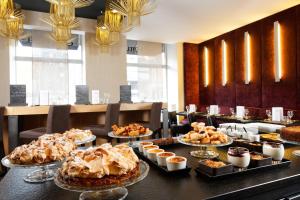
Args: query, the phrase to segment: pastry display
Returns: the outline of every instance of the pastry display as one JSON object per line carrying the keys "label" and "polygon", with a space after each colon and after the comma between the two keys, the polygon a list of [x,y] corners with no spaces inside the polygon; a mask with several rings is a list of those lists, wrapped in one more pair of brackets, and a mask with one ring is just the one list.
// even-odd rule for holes
{"label": "pastry display", "polygon": [[114,134],[114,135],[119,136],[133,136],[131,137],[142,135],[148,134],[150,131],[149,129],[142,126],[136,123],[132,123],[134,124],[129,124],[128,126],[124,126],[118,127],[120,126],[114,125],[112,126],[112,130]]}
{"label": "pastry display", "polygon": [[121,184],[126,181],[130,180],[135,177],[139,176],[139,160],[132,148],[128,146],[123,144],[119,145],[113,147],[112,145],[107,143],[97,147],[92,148],[92,147],[86,150],[77,150],[71,153],[71,156],[69,156],[58,171],[58,175],[60,180],[68,185],[89,187],[90,186],[99,186]]}
{"label": "pastry display", "polygon": [[284,147],[282,143],[269,142],[265,142],[263,145],[263,154],[267,155],[271,157],[272,157],[273,160],[277,161],[281,161],[283,159],[285,151],[284,153]]}
{"label": "pastry display", "polygon": [[62,161],[65,157],[69,155],[70,152],[76,148],[76,146],[72,140],[68,138],[61,134],[46,134],[41,136],[36,140],[28,144],[25,144],[16,148],[8,155],[8,159],[9,159],[11,163],[16,164],[28,165],[35,164],[44,164],[53,162],[58,161]]}
{"label": "pastry display", "polygon": [[280,134],[282,139],[290,141],[300,142],[300,126],[290,126],[292,127],[287,127],[282,129]]}
{"label": "pastry display", "polygon": [[182,141],[187,142],[185,143],[200,144],[210,144],[217,145],[224,144],[228,143],[228,136],[225,134],[216,130],[214,127],[210,126],[205,126],[205,124],[204,123],[200,123],[194,122],[196,123],[192,123],[193,130],[189,132],[182,137]]}
{"label": "pastry display", "polygon": [[159,153],[156,155],[157,159],[158,166],[162,166],[166,167],[167,165],[166,160],[168,157],[175,156],[176,154],[172,152],[161,152],[163,153]]}
{"label": "pastry display", "polygon": [[252,153],[250,155],[252,160],[260,160],[264,159],[264,156],[260,154],[256,154]]}
{"label": "pastry display", "polygon": [[143,153],[146,157],[147,155],[147,151],[150,149],[159,149],[159,146],[155,145],[144,145],[143,148]]}
{"label": "pastry display", "polygon": [[230,147],[227,154],[227,158],[228,162],[232,164],[237,167],[241,168],[245,168],[249,166],[250,162],[250,154],[248,149],[241,147]]}
{"label": "pastry display", "polygon": [[260,136],[262,140],[275,141],[280,141],[280,134],[276,133],[270,133],[266,134],[260,134]]}
{"label": "pastry display", "polygon": [[142,152],[143,152],[143,146],[149,145],[153,145],[153,142],[140,142],[139,145],[139,151]]}
{"label": "pastry display", "polygon": [[185,157],[179,156],[173,156],[166,158],[167,167],[168,171],[173,171],[185,169],[187,164],[187,159]]}
{"label": "pastry display", "polygon": [[93,135],[91,131],[89,130],[73,129],[70,130],[65,132],[64,135],[68,138],[74,140],[72,141],[77,141],[81,142],[86,140],[90,138]]}
{"label": "pastry display", "polygon": [[162,149],[151,149],[147,151],[147,155],[148,159],[152,160],[153,161],[157,161],[157,154],[160,153],[164,152],[164,150]]}
{"label": "pastry display", "polygon": [[171,145],[171,144],[175,144],[177,141],[171,137],[169,138],[164,138],[153,140],[153,144],[160,146]]}
{"label": "pastry display", "polygon": [[209,167],[212,168],[218,168],[226,166],[226,164],[224,162],[220,161],[209,160],[205,160],[203,163]]}

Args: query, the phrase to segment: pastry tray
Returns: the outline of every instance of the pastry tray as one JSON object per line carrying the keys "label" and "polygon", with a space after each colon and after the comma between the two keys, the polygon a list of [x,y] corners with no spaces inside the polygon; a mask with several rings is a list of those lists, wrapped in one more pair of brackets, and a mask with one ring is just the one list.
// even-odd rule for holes
{"label": "pastry tray", "polygon": [[244,147],[248,149],[250,150],[248,151],[251,151],[262,152],[263,144],[262,142],[251,142],[248,140],[238,141],[240,140],[234,140],[233,144],[231,145],[234,146]]}
{"label": "pastry tray", "polygon": [[191,167],[187,166],[185,167],[187,168],[179,170],[173,171],[169,171],[168,172],[167,167],[161,166],[158,165],[158,163],[149,159],[140,152],[139,152],[138,148],[134,148],[134,152],[142,159],[147,162],[151,165],[155,167],[166,174],[187,174],[191,171]]}
{"label": "pastry tray", "polygon": [[[196,173],[200,176],[202,176],[210,180],[226,178],[244,174],[255,173],[266,170],[270,170],[279,168],[288,167],[291,163],[291,161],[287,159],[283,159],[282,161],[278,163],[274,163],[270,165],[261,166],[257,167],[253,167],[249,166],[248,168],[244,170],[240,170],[240,168],[234,167],[232,172],[226,174],[216,175],[214,176],[204,172],[199,169],[199,167],[198,167],[195,169]],[[226,161],[220,160],[221,161],[225,162]]]}

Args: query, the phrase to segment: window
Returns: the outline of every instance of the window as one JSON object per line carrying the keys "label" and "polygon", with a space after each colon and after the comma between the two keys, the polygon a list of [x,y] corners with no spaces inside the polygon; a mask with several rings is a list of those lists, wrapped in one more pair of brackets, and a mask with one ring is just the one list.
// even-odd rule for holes
{"label": "window", "polygon": [[84,48],[83,42],[84,40],[84,35],[78,34],[74,35],[74,40],[68,44],[68,48],[59,48],[49,37],[48,31],[31,30],[31,37],[17,41],[11,41],[10,48],[10,58],[11,62],[10,71],[10,84],[25,84],[27,92],[27,103],[30,105],[38,105],[40,93],[42,91],[48,91],[49,95],[49,104],[61,104],[74,103],[75,99],[75,85],[81,85],[85,84]]}
{"label": "window", "polygon": [[[156,45],[149,45],[148,46],[149,42],[137,42],[138,48],[128,47],[127,56],[127,80],[128,84],[132,86],[132,102],[153,102],[158,101],[167,102],[167,68],[165,62],[165,53],[163,50],[163,44],[156,43]],[[135,51],[130,51],[133,49]]]}

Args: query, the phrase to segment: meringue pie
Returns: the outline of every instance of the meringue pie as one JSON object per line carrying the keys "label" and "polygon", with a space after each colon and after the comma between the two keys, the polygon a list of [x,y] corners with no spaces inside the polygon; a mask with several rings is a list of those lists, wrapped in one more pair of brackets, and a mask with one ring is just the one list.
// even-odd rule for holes
{"label": "meringue pie", "polygon": [[74,129],[70,129],[70,130],[65,132],[64,135],[70,139],[72,139],[74,141],[84,141],[91,137],[93,135],[91,131],[89,130]]}
{"label": "meringue pie", "polygon": [[70,152],[76,148],[76,146],[73,141],[65,137],[61,134],[55,133],[57,134],[45,134],[41,136],[36,140],[32,141],[31,143],[27,144],[17,147],[8,155],[8,159],[9,159],[11,163],[16,164],[30,165],[31,164],[43,164],[58,161],[62,161]]}
{"label": "meringue pie", "polygon": [[63,164],[61,168],[58,170],[59,176],[58,178],[65,183],[70,185],[81,186],[99,186],[116,184],[120,184],[125,181],[129,180],[139,175],[139,160],[132,148],[126,145],[121,144],[113,147],[112,145],[107,143],[97,147],[92,147],[85,150],[77,150],[73,151]]}

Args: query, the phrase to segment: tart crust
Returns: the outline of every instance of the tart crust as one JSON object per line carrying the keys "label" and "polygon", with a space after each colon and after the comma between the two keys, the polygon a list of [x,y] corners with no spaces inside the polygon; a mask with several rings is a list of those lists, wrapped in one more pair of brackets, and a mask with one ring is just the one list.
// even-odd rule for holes
{"label": "tart crust", "polygon": [[139,167],[139,163],[137,163],[137,166],[126,174],[118,175],[105,175],[104,177],[100,178],[87,178],[73,177],[67,176],[62,174],[61,169],[59,169],[58,174],[58,179],[63,183],[72,186],[91,187],[95,187],[113,185],[120,185],[125,182],[129,180],[133,179],[139,176],[140,174]]}

